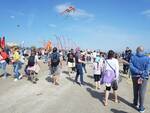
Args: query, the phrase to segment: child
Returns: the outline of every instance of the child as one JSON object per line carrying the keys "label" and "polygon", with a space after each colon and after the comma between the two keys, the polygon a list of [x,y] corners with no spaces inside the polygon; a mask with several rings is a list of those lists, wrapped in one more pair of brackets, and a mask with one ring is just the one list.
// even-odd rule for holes
{"label": "child", "polygon": [[95,84],[96,90],[100,88],[100,81],[101,75],[103,64],[103,63],[102,59],[98,56],[97,56],[93,65],[94,77]]}

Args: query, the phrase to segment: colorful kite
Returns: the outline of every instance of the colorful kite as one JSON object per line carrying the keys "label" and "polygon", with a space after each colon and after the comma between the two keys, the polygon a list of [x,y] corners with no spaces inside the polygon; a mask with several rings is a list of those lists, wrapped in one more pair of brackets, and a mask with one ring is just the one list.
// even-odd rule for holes
{"label": "colorful kite", "polygon": [[61,14],[65,15],[66,14],[70,14],[68,13],[75,12],[76,11],[75,7],[71,6],[68,7],[68,8],[64,10]]}
{"label": "colorful kite", "polygon": [[45,44],[45,49],[47,50],[51,50],[52,48],[52,43],[53,42],[49,41]]}

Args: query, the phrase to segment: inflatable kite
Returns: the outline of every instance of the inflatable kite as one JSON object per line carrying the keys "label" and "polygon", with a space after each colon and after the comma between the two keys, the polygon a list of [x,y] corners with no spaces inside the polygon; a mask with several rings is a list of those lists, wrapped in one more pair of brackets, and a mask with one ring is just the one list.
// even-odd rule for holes
{"label": "inflatable kite", "polygon": [[52,49],[52,43],[53,42],[49,41],[45,44],[45,49],[49,51],[50,50]]}

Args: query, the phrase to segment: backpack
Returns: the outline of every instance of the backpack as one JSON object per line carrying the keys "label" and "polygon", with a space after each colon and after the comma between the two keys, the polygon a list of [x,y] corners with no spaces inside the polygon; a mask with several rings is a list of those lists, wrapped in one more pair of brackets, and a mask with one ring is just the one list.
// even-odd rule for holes
{"label": "backpack", "polygon": [[35,56],[30,56],[28,60],[28,66],[34,66],[35,62]]}
{"label": "backpack", "polygon": [[11,60],[9,59],[11,58],[6,58],[5,60],[7,64],[9,64]]}
{"label": "backpack", "polygon": [[53,67],[57,67],[58,66],[60,61],[59,54],[57,53],[52,53],[51,58],[51,66]]}

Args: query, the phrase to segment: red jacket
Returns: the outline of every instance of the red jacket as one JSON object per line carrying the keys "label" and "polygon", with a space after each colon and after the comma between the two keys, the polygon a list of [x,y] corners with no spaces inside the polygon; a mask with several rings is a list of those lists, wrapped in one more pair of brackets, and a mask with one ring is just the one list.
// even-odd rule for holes
{"label": "red jacket", "polygon": [[1,55],[3,59],[1,60],[4,60],[8,58],[9,57],[7,53],[2,51],[1,53],[0,51],[0,55]]}

